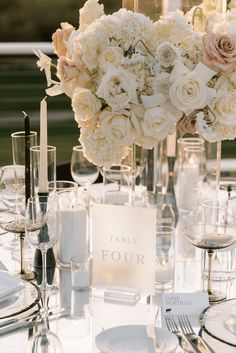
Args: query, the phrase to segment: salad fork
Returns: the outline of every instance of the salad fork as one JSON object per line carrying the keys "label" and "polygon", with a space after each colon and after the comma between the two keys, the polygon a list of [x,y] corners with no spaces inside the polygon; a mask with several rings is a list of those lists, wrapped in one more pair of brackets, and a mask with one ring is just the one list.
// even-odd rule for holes
{"label": "salad fork", "polygon": [[200,336],[197,335],[194,331],[191,324],[189,318],[188,319],[187,315],[179,315],[178,318],[181,329],[187,338],[196,350],[200,353],[214,353],[212,349],[210,349]]}
{"label": "salad fork", "polygon": [[190,353],[199,353],[192,345],[186,337],[179,329],[172,315],[168,314],[164,316],[164,318],[168,330],[176,335],[179,341],[180,346],[187,352]]}

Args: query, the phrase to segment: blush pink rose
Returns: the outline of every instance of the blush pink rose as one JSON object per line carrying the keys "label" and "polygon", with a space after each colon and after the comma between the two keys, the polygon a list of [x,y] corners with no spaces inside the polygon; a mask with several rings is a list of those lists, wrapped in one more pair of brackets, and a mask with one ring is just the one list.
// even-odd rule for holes
{"label": "blush pink rose", "polygon": [[61,24],[61,28],[57,29],[55,33],[53,33],[52,38],[53,45],[56,53],[58,57],[62,56],[66,56],[67,52],[67,48],[66,44],[68,40],[70,35],[74,29],[74,27],[68,23],[66,22],[62,23]]}
{"label": "blush pink rose", "polygon": [[229,73],[233,72],[236,67],[236,36],[223,34],[208,33],[204,38],[204,45],[205,43],[204,50],[203,63],[211,67],[219,70],[225,73]]}

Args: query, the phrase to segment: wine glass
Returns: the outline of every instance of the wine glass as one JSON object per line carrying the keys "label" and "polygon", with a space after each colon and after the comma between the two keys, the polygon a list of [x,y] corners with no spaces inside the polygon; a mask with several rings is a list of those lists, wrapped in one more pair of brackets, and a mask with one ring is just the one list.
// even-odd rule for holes
{"label": "wine glass", "polygon": [[78,145],[73,147],[71,159],[71,173],[73,180],[83,187],[87,188],[97,180],[99,174],[98,167],[87,160],[83,153],[83,149],[81,145]]}
{"label": "wine glass", "polygon": [[29,339],[27,345],[27,353],[62,353],[63,351],[61,342],[59,338],[54,332],[50,330],[48,319],[48,303],[47,305],[49,298],[44,294],[47,292],[43,292],[42,300],[43,304],[44,312],[45,317],[43,319],[42,328],[32,336]]}
{"label": "wine glass", "polygon": [[189,225],[184,228],[184,234],[187,240],[193,245],[202,249],[207,250],[208,258],[208,274],[207,291],[209,295],[209,301],[212,303],[220,301],[226,298],[224,293],[212,290],[211,285],[211,280],[212,260],[215,249],[216,250],[222,249],[232,245],[236,240],[236,235],[235,208],[229,207],[227,202],[220,200],[206,200],[202,202],[202,223]]}
{"label": "wine glass", "polygon": [[92,185],[97,179],[99,175],[99,172],[98,167],[87,160],[83,153],[83,149],[81,145],[78,145],[73,147],[71,159],[71,174],[74,181],[84,188],[85,192],[84,198],[84,202],[89,205],[90,200],[90,196],[88,191],[88,187]]}
{"label": "wine glass", "polygon": [[15,274],[19,277],[26,280],[31,280],[35,278],[35,273],[31,271],[27,272],[25,271],[24,260],[24,250],[25,228],[25,220],[24,216],[25,212],[25,167],[22,165],[10,165],[2,167],[1,171],[0,180],[0,194],[1,200],[8,210],[9,221],[5,221],[0,223],[1,228],[8,232],[19,234],[20,238],[20,272]]}
{"label": "wine glass", "polygon": [[47,283],[46,265],[47,257],[47,250],[57,243],[60,230],[60,226],[58,204],[56,195],[38,195],[33,197],[29,198],[27,205],[25,219],[25,227],[26,237],[30,245],[35,248],[41,250],[42,256],[42,281],[40,287],[41,290],[44,291],[53,289],[53,286]]}

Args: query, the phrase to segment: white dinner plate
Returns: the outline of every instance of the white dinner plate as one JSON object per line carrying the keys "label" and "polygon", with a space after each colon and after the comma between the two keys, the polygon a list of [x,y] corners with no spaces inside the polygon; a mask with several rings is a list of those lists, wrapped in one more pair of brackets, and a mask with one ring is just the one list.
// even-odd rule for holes
{"label": "white dinner plate", "polygon": [[[207,334],[213,338],[231,346],[236,347],[236,334],[231,333],[227,328],[227,323],[231,320],[236,318],[236,299],[230,299],[232,300],[227,300],[217,304],[208,307],[201,315],[200,319],[202,330],[206,332]],[[234,349],[236,353],[236,348],[234,348]]]}
{"label": "white dinner plate", "polygon": [[[101,352],[106,353],[155,353],[153,342],[151,338],[147,336],[146,329],[146,325],[129,325],[125,326],[120,326],[111,328],[106,330],[102,332],[96,336],[95,343],[97,347]],[[158,342],[162,353],[170,353],[175,351],[178,345],[178,340],[176,336],[172,333],[164,329],[159,328],[155,328],[156,336]]]}

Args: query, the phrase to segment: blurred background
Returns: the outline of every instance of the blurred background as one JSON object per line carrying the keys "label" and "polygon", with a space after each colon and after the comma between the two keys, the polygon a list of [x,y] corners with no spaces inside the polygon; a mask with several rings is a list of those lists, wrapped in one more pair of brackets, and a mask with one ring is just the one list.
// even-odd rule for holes
{"label": "blurred background", "polygon": [[[30,116],[32,130],[39,131],[39,105],[41,100],[45,95],[46,82],[44,74],[36,66],[37,59],[30,48],[38,49],[39,43],[50,44],[52,34],[59,27],[61,22],[68,22],[78,28],[79,11],[85,1],[77,0],[0,0],[0,140],[0,165],[11,164],[11,140],[9,135],[13,132],[23,130],[24,124],[22,110]],[[57,147],[57,166],[62,166],[69,163],[73,146],[78,144],[79,131],[70,106],[70,99],[63,95],[55,97],[48,97],[48,143]],[[185,11],[199,3],[199,0],[169,0],[169,10],[179,8]],[[122,0],[102,0],[106,13],[111,13],[119,9],[122,4]],[[223,157],[236,157],[235,141],[225,141],[223,145]],[[53,54],[49,49],[49,53],[53,59]]]}

